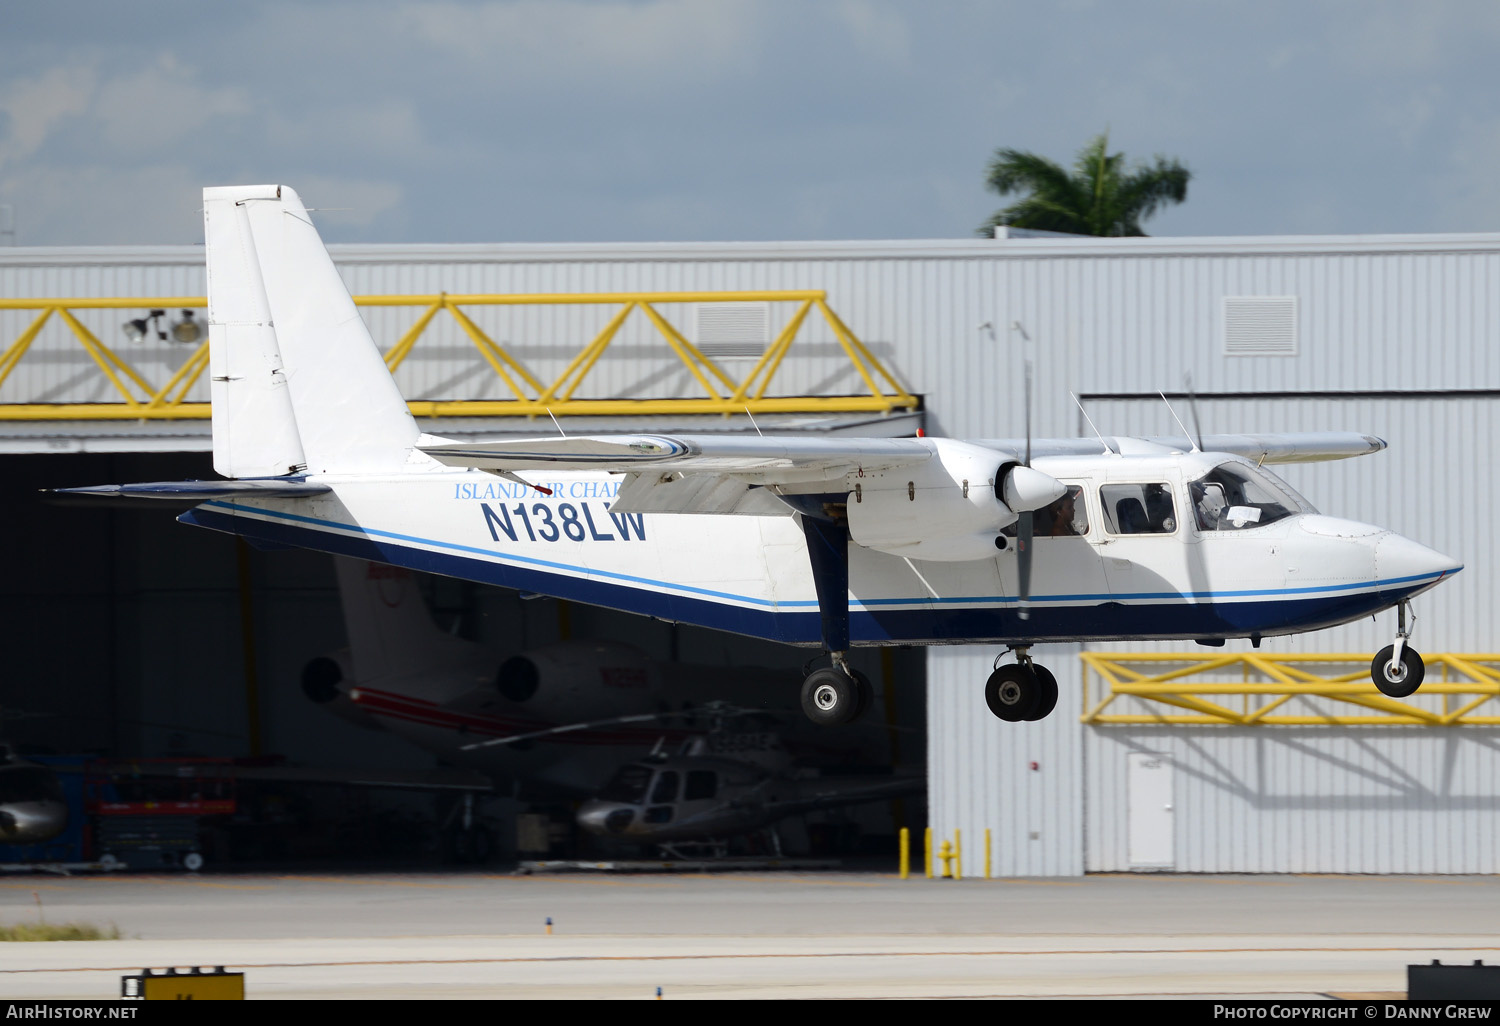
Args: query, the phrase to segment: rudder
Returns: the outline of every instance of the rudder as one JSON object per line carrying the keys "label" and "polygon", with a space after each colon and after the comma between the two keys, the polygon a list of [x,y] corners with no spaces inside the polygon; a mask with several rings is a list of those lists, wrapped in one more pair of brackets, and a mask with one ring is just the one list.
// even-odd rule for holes
{"label": "rudder", "polygon": [[296,192],[282,185],[204,189],[209,288],[210,350],[214,381],[215,468],[231,477],[285,474],[305,470],[311,473],[380,471],[404,465],[420,432]]}

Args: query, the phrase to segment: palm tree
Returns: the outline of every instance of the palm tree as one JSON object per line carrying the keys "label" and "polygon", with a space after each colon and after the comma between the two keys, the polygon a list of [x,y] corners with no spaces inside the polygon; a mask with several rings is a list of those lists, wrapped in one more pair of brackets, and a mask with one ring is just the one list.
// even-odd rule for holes
{"label": "palm tree", "polygon": [[1077,156],[1072,175],[1047,158],[1014,149],[999,149],[990,165],[986,184],[1002,196],[1012,193],[1029,193],[1012,205],[997,212],[976,231],[989,236],[998,225],[1098,236],[1144,236],[1139,224],[1166,204],[1183,202],[1191,172],[1178,162],[1157,155],[1154,165],[1139,165],[1126,170],[1123,153],[1107,154],[1108,133],[1094,138]]}

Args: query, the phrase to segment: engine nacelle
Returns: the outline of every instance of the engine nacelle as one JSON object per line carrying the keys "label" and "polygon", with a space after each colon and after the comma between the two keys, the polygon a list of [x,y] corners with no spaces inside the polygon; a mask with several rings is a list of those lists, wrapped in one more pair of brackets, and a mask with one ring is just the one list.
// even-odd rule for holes
{"label": "engine nacelle", "polygon": [[606,642],[583,642],[573,641],[533,649],[505,660],[497,671],[493,685],[501,697],[542,718],[566,722],[576,722],[617,715],[623,711],[638,710],[641,695],[658,687],[658,672],[652,659],[631,646]]}
{"label": "engine nacelle", "polygon": [[1064,486],[1042,472],[1021,465],[1015,457],[966,442],[949,439],[931,439],[936,458],[918,466],[897,468],[858,479],[847,498],[847,515],[851,539],[866,547],[909,558],[938,561],[963,561],[995,558],[995,540],[1002,530],[1017,520],[1018,511],[1038,509],[1064,494]]}
{"label": "engine nacelle", "polygon": [[300,681],[301,689],[309,700],[350,723],[369,729],[380,729],[380,724],[371,715],[352,700],[349,693],[352,683],[349,653],[345,650],[312,659],[303,668]]}

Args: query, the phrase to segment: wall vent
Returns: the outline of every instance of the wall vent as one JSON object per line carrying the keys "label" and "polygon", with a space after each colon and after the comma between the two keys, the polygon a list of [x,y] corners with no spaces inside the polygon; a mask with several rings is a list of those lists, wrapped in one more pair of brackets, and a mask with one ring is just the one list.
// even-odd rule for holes
{"label": "wall vent", "polygon": [[1297,310],[1297,296],[1227,296],[1223,298],[1224,354],[1228,356],[1296,356],[1298,351]]}
{"label": "wall vent", "polygon": [[769,344],[769,309],[766,303],[714,303],[697,305],[695,343],[705,356],[714,359],[742,357],[759,357]]}

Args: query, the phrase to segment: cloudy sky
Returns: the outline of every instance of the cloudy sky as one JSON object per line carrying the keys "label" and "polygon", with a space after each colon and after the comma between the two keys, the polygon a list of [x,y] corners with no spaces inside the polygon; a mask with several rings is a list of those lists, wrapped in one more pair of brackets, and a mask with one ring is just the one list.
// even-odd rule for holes
{"label": "cloudy sky", "polygon": [[331,241],[428,242],[802,239],[967,237],[1003,201],[983,188],[985,164],[997,146],[1031,150],[1066,163],[1101,130],[1130,158],[1177,157],[1194,172],[1187,202],[1145,224],[1151,235],[1500,231],[1500,5],[1491,0],[665,0],[306,0],[300,3],[186,0],[21,0],[6,7],[0,42],[0,204],[10,204],[20,245],[201,242],[197,195],[202,185],[278,181],[297,187]]}

